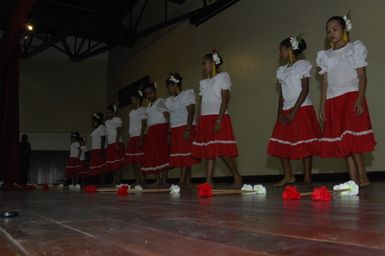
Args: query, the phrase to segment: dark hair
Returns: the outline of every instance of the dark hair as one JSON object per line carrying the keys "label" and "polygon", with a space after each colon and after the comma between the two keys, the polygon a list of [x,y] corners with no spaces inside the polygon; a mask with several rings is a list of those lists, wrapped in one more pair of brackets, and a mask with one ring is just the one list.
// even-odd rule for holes
{"label": "dark hair", "polygon": [[145,92],[145,90],[150,89],[154,89],[152,90],[156,91],[155,81],[153,81],[153,82],[145,84],[143,87],[142,91]]}
{"label": "dark hair", "polygon": [[114,113],[116,113],[118,109],[118,105],[114,104],[107,106],[106,110],[109,110],[113,112]]}
{"label": "dark hair", "polygon": [[92,120],[99,123],[100,124],[104,123],[103,122],[104,117],[103,113],[98,112],[96,113],[92,116]]}
{"label": "dark hair", "polygon": [[337,21],[342,27],[344,30],[346,27],[346,23],[343,17],[341,16],[334,16],[330,18],[329,18],[326,24],[327,24],[331,21]]}
{"label": "dark hair", "polygon": [[[300,38],[297,38],[298,42],[299,40],[298,49],[295,50],[293,49],[294,54],[297,55],[302,53],[307,47],[307,45],[304,39]],[[291,41],[291,37],[285,39],[280,43],[280,47],[285,46],[283,47],[292,48],[292,45],[290,41]]]}
{"label": "dark hair", "polygon": [[71,138],[74,138],[75,140],[79,140],[80,136],[79,132],[72,132],[71,134]]}
{"label": "dark hair", "polygon": [[216,54],[218,55],[220,62],[220,63],[215,65],[218,67],[221,66],[224,62],[222,57],[221,56],[218,51],[214,50],[212,52],[205,55],[204,56],[203,58],[206,60],[209,60],[214,62],[214,60],[213,55]]}
{"label": "dark hair", "polygon": [[[177,85],[181,87],[182,85],[183,78],[182,77],[179,73],[175,72],[171,72],[173,73],[169,73],[169,76],[166,81],[166,84],[173,84]],[[171,79],[172,75],[176,80],[177,78],[178,82],[172,81]]]}

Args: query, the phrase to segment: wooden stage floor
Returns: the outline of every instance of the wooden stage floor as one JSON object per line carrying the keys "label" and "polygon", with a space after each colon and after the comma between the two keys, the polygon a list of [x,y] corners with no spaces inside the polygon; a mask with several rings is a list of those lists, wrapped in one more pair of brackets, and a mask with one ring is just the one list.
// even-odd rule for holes
{"label": "wooden stage floor", "polygon": [[266,197],[233,195],[216,196],[212,198],[204,199],[199,198],[192,192],[186,192],[177,197],[166,193],[136,195],[132,194],[127,197],[120,197],[115,194],[62,191],[26,191],[0,192],[0,208],[16,208],[20,210],[20,216],[12,219],[0,219],[0,255],[69,255],[112,256],[125,255],[176,255],[180,256],[197,255],[312,255],[320,256],[342,255],[385,255],[385,182],[379,182],[361,190],[360,197],[336,198],[331,202],[313,202],[307,198],[300,201],[283,202],[280,197],[282,190],[267,184],[268,193]]}

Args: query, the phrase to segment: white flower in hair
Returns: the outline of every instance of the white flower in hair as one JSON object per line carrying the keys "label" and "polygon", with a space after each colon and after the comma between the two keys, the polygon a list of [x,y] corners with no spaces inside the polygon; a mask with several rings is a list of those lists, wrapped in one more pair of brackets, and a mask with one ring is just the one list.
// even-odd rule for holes
{"label": "white flower in hair", "polygon": [[157,89],[158,87],[158,83],[155,81],[153,81],[154,88]]}
{"label": "white flower in hair", "polygon": [[100,119],[100,116],[96,113],[95,112],[94,116],[96,119]]}
{"label": "white flower in hair", "polygon": [[348,16],[346,14],[343,18],[345,22],[346,26],[346,31],[347,31],[349,32],[352,28],[352,23]]}
{"label": "white flower in hair", "polygon": [[118,108],[119,107],[115,104],[114,103],[113,108],[114,112],[117,112]]}
{"label": "white flower in hair", "polygon": [[293,50],[298,50],[299,48],[299,43],[298,39],[294,37],[290,37],[290,43]]}
{"label": "white flower in hair", "polygon": [[143,92],[140,90],[137,91],[137,92],[140,97],[143,97]]}
{"label": "white flower in hair", "polygon": [[216,65],[217,65],[221,64],[221,60],[218,53],[217,52],[213,52],[212,55],[212,59]]}
{"label": "white flower in hair", "polygon": [[172,74],[169,78],[169,81],[174,82],[172,83],[178,84],[180,81],[173,75]]}

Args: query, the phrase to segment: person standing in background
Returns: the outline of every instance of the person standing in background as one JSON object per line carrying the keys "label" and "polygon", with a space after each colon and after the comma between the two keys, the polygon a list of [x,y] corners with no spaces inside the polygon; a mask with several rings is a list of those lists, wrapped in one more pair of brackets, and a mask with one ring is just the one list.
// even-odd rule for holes
{"label": "person standing in background", "polygon": [[30,161],[32,149],[31,151],[31,145],[28,140],[28,136],[27,134],[23,134],[21,138],[20,147],[20,172],[19,183],[22,184],[26,184],[28,180],[28,174],[30,166]]}

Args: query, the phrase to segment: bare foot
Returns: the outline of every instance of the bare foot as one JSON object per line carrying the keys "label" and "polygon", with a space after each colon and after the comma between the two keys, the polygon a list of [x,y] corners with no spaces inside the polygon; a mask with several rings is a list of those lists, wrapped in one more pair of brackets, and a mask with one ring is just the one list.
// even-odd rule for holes
{"label": "bare foot", "polygon": [[163,183],[161,182],[163,181],[157,181],[153,183],[148,186],[152,188],[157,188],[161,187]]}
{"label": "bare foot", "polygon": [[296,180],[294,176],[288,177],[285,176],[282,180],[274,185],[276,187],[281,187],[289,183],[295,183]]}
{"label": "bare foot", "polygon": [[242,176],[239,175],[239,176],[234,177],[234,181],[233,185],[230,186],[230,188],[234,189],[238,189],[242,187],[242,183],[243,179]]}

